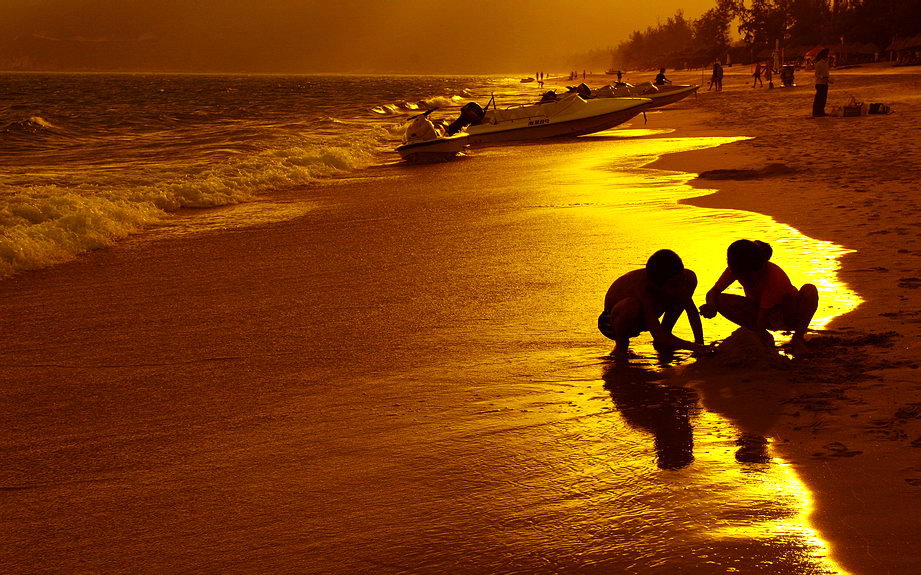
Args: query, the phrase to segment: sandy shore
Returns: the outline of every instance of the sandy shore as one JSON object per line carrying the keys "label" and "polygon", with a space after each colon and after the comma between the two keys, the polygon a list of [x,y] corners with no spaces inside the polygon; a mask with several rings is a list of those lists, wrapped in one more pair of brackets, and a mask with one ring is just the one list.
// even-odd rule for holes
{"label": "sandy shore", "polygon": [[[792,461],[815,495],[814,523],[830,541],[837,562],[853,573],[921,573],[918,506],[921,500],[921,378],[918,371],[921,318],[921,249],[918,168],[921,163],[921,144],[916,135],[921,121],[921,70],[868,67],[834,72],[828,106],[845,105],[851,96],[866,102],[887,102],[895,113],[883,116],[808,118],[813,94],[808,72],[798,72],[798,88],[752,89],[746,67],[729,71],[721,94],[702,90],[697,99],[664,111],[677,135],[726,133],[754,138],[718,148],[664,157],[652,166],[701,173],[693,185],[718,192],[689,201],[694,205],[748,210],[766,214],[817,239],[835,242],[854,251],[842,259],[841,277],[865,300],[856,310],[835,320],[827,332],[813,336],[813,358],[799,361],[787,372],[744,373],[749,383],[738,385],[739,373],[726,375],[721,383],[708,373],[704,402],[753,431],[769,435],[780,454]],[[700,82],[700,72],[669,75],[677,82]]]}
{"label": "sandy shore", "polygon": [[[202,215],[184,232],[182,213],[170,225],[69,263],[0,281],[0,388],[9,464],[0,476],[6,498],[1,515],[10,572],[73,571],[76,557],[85,571],[224,571],[325,572],[316,558],[330,558],[342,572],[359,572],[371,557],[423,562],[448,552],[489,565],[484,549],[503,536],[522,544],[510,557],[537,558],[522,532],[530,523],[493,515],[497,502],[529,502],[541,527],[561,514],[545,502],[566,501],[572,566],[595,548],[608,560],[630,554],[603,546],[619,539],[602,529],[589,541],[586,526],[629,528],[621,543],[635,546],[633,525],[612,514],[608,485],[636,486],[614,474],[625,451],[611,440],[632,433],[629,425],[608,431],[617,416],[598,377],[606,344],[590,324],[611,274],[612,209],[604,195],[614,172],[582,168],[604,162],[613,147],[602,137],[592,142],[541,144],[541,155],[499,148],[444,165],[376,170],[361,181],[321,189],[308,203],[296,194]],[[693,365],[683,373],[703,394],[706,405],[749,432],[770,437],[779,455],[794,464],[815,495],[814,519],[841,566],[853,573],[919,573],[917,506],[921,488],[921,409],[916,360],[920,245],[911,225],[920,217],[914,200],[921,75],[862,69],[836,75],[829,103],[844,103],[847,93],[893,105],[892,116],[807,120],[813,89],[751,90],[746,71],[729,70],[723,94],[705,93],[650,116],[649,128],[676,128],[675,136],[753,136],[752,140],[662,158],[654,167],[687,171],[738,170],[695,181],[702,188],[719,190],[692,203],[766,213],[811,235],[856,250],[842,261],[842,276],[867,302],[812,339],[814,357],[781,370],[740,371]],[[732,566],[772,558],[771,542],[745,536],[725,545]],[[733,474],[744,476],[727,448],[701,430],[695,453],[728,452]],[[720,523],[708,514],[705,522],[684,527],[663,548],[680,552],[684,534]],[[284,221],[253,224],[252,211],[299,213]],[[447,517],[433,532],[459,534],[433,543],[420,524]],[[669,487],[691,476],[644,473]],[[235,209],[247,211],[251,225],[233,229]],[[640,434],[637,451],[647,467],[650,440]],[[638,518],[640,527],[656,533],[669,526]],[[670,74],[676,82],[701,80],[698,73]],[[700,568],[692,551],[674,563]],[[508,559],[501,545],[492,549],[495,566]],[[781,524],[790,511],[781,504],[771,517]],[[548,530],[547,549],[559,549],[557,532]],[[800,545],[787,534],[771,535],[788,546]],[[652,224],[648,245],[663,238]]]}

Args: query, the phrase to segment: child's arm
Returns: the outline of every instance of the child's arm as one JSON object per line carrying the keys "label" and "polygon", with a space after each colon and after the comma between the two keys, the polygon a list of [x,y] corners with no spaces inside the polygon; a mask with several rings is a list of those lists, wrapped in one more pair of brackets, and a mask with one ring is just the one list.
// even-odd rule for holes
{"label": "child's arm", "polygon": [[[707,349],[702,343],[702,330],[700,333],[700,341],[695,343],[685,340],[674,335],[661,324],[656,316],[651,312],[652,306],[647,302],[643,302],[643,316],[646,329],[649,331],[653,339],[654,346],[675,349],[685,349],[697,352],[703,351]],[[675,320],[679,316],[682,310],[679,309],[675,316]],[[697,332],[695,332],[695,340],[697,337]],[[672,327],[675,322],[671,321]]]}
{"label": "child's arm", "polygon": [[727,267],[710,290],[706,294],[706,304],[700,308],[701,314],[707,319],[715,317],[717,311],[716,307],[719,295],[735,281],[735,277],[731,270]]}
{"label": "child's arm", "polygon": [[703,330],[700,315],[692,300],[689,300],[685,308],[690,326],[694,335],[694,341],[698,344],[703,344],[704,342]]}

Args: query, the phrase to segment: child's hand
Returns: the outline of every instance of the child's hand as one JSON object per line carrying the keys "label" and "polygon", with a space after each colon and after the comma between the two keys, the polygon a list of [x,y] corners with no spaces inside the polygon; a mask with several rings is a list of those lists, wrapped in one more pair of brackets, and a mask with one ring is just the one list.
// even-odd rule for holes
{"label": "child's hand", "polygon": [[702,316],[707,319],[711,319],[715,317],[717,313],[716,307],[711,304],[705,304],[699,307],[699,311]]}
{"label": "child's hand", "polygon": [[710,356],[716,353],[716,342],[712,342],[711,344],[707,345],[699,345],[694,351],[693,349],[692,355],[697,358]]}

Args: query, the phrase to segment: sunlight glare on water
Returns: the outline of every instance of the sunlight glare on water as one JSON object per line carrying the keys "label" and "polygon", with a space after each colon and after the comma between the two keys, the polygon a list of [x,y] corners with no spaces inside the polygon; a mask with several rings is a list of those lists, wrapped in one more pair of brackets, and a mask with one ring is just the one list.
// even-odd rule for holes
{"label": "sunlight glare on water", "polygon": [[[7,571],[277,572],[278,573],[688,573],[829,574],[840,571],[809,524],[809,491],[774,451],[765,431],[758,437],[699,393],[698,381],[680,378],[694,368],[688,354],[660,358],[646,336],[636,338],[631,365],[616,366],[607,357],[612,345],[597,332],[596,319],[611,280],[638,267],[658,248],[674,248],[699,278],[696,304],[725,266],[725,248],[734,238],[763,238],[796,283],[812,281],[822,292],[819,324],[857,304],[858,298],[835,278],[841,248],[806,238],[762,215],[696,208],[677,202],[706,192],[688,186],[692,176],[642,166],[662,154],[730,144],[735,138],[671,138],[665,112],[592,137],[476,150],[457,162],[421,167],[390,163],[397,133],[391,129],[432,98],[457,109],[461,97],[485,102],[498,83],[488,78],[14,77],[61,132],[14,130],[4,183],[12,206],[58,204],[63,198],[77,216],[60,218],[98,223],[83,238],[121,223],[113,242],[154,224],[127,248],[7,282],[4,383],[11,464],[5,468],[1,516],[12,550],[3,557]],[[76,112],[54,93],[86,94],[83,109],[95,110],[95,101],[123,102],[123,139],[112,143],[111,117]],[[540,95],[516,86],[516,79],[498,85],[505,106]],[[726,321],[705,321],[705,339],[723,340],[733,329]],[[57,255],[16,261],[13,270],[46,267],[59,260]],[[52,226],[42,238],[73,239]],[[753,401],[727,392],[730,407]],[[75,173],[49,170],[61,165],[85,166]],[[186,213],[179,206],[226,207]],[[110,219],[98,216],[99,206],[111,208]]]}
{"label": "sunlight glare on water", "polygon": [[[638,572],[674,567],[683,553],[700,558],[700,565],[688,572],[739,572],[842,573],[829,556],[827,545],[809,523],[811,504],[808,489],[765,440],[761,464],[738,459],[743,431],[726,418],[700,408],[693,390],[669,385],[668,370],[644,358],[656,357],[646,334],[633,346],[640,358],[638,366],[625,374],[584,358],[600,347],[593,323],[608,283],[620,274],[642,266],[654,250],[673,247],[698,277],[697,304],[725,267],[725,249],[731,241],[744,237],[766,241],[774,247],[774,261],[787,271],[796,286],[808,281],[817,284],[822,298],[814,329],[858,305],[860,298],[837,278],[838,258],[847,251],[839,246],[810,239],[764,215],[737,211],[704,209],[676,203],[704,193],[687,185],[693,174],[664,172],[641,167],[659,155],[729,143],[740,138],[626,139],[618,143],[618,156],[612,160],[609,146],[546,175],[534,191],[533,203],[505,223],[513,231],[517,221],[540,217],[554,222],[544,240],[567,255],[539,268],[550,286],[533,291],[529,304],[549,312],[529,317],[529,323],[509,327],[524,341],[519,354],[505,354],[501,366],[528,379],[528,392],[519,387],[498,408],[494,401],[488,407],[502,414],[506,450],[535,458],[520,469],[542,471],[526,483],[528,502],[515,500],[533,513],[560,513],[552,533],[553,545],[596,548],[600,567],[612,553],[629,553],[630,532],[655,542],[657,528],[672,537],[681,532],[682,542],[659,541],[628,566]],[[768,555],[753,564],[742,560],[754,545],[773,549],[793,571],[774,565]],[[705,321],[706,341],[725,338],[735,328],[725,320]],[[473,379],[503,380],[488,361],[483,373],[467,372]],[[540,191],[557,187],[565,189],[565,202],[553,201]],[[675,330],[681,337],[692,337],[684,317]],[[639,493],[649,508],[631,508]],[[541,245],[536,254],[556,253],[555,248]],[[513,430],[526,428],[529,432],[518,438]],[[600,383],[611,397],[597,395]],[[617,517],[616,527],[601,518]],[[738,558],[725,550],[738,547]],[[552,345],[556,338],[568,350]]]}

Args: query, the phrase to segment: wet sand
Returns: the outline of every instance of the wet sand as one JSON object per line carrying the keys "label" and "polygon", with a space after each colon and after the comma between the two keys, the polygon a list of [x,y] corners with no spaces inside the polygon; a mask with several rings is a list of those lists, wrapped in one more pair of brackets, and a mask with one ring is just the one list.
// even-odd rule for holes
{"label": "wet sand", "polygon": [[[707,211],[675,202],[698,193],[685,184],[691,175],[639,167],[657,154],[722,145],[733,139],[685,140],[642,136],[601,136],[594,139],[483,150],[461,161],[431,166],[384,166],[353,178],[232,208],[179,214],[163,227],[66,264],[0,281],[0,385],[6,466],[0,473],[4,565],[12,572],[405,572],[681,572],[835,573],[824,542],[807,521],[808,492],[784,462],[736,458],[739,429],[726,418],[702,409],[692,388],[672,385],[648,342],[637,342],[638,361],[626,372],[614,369],[594,324],[606,288],[615,275],[641,265],[652,250],[676,244],[702,277],[715,277],[721,265],[712,243],[739,229],[793,244],[790,262],[820,245],[759,215],[735,211]],[[706,326],[709,338],[729,335],[731,326],[715,322]]]}
{"label": "wet sand", "polygon": [[[62,265],[0,281],[0,318],[4,443],[12,465],[3,471],[3,522],[14,571],[118,570],[175,571],[407,571],[450,567],[455,572],[622,570],[632,542],[619,528],[656,542],[663,528],[686,534],[632,559],[634,569],[681,565],[701,573],[745,567],[749,572],[834,573],[822,541],[798,517],[811,499],[786,466],[736,461],[737,429],[772,438],[775,451],[794,462],[815,493],[815,523],[831,542],[835,560],[854,573],[911,572],[917,558],[908,501],[917,494],[905,472],[918,433],[912,368],[911,300],[876,305],[875,289],[911,298],[914,273],[900,267],[917,235],[906,235],[894,249],[880,210],[897,186],[871,187],[876,172],[864,165],[867,193],[847,179],[851,202],[820,185],[839,165],[813,153],[804,128],[802,150],[770,128],[758,133],[743,120],[770,101],[768,94],[745,94],[727,81],[727,92],[650,115],[649,127],[679,128],[675,136],[757,136],[754,140],[670,156],[657,165],[670,170],[761,169],[760,157],[804,171],[698,183],[721,192],[692,202],[768,213],[820,239],[863,250],[844,257],[844,275],[868,302],[815,339],[816,359],[785,370],[726,375],[727,367],[700,365],[668,371],[640,362],[633,380],[611,372],[604,355],[611,347],[592,327],[605,288],[618,271],[640,266],[647,253],[681,238],[661,236],[696,208],[651,203],[659,218],[645,229],[619,228],[656,195],[686,197],[685,176],[659,172],[624,181],[597,170],[611,141],[490,150],[448,165],[372,170],[363,181],[330,186],[306,201],[296,193],[213,213],[213,230],[185,224],[180,214],[166,228]],[[697,218],[714,229],[683,241],[682,252],[706,284],[722,267],[714,246],[736,228],[793,239],[764,218],[729,212]],[[652,386],[649,402],[646,384],[664,377],[702,389],[707,408],[733,422],[690,407],[681,387]],[[625,506],[647,490],[664,495],[652,521]],[[728,506],[699,524],[684,515],[714,495]],[[869,228],[859,234],[846,208],[811,209],[817,196],[866,215]],[[778,202],[774,184],[787,178],[801,191],[794,207]],[[730,327],[708,323],[707,338],[727,337]],[[788,112],[812,98],[804,91],[792,94]],[[643,191],[616,205],[603,194]],[[269,213],[280,210],[298,217],[272,223]],[[903,121],[895,116],[838,121]],[[648,362],[652,351],[642,342],[637,348]],[[251,225],[233,228],[234,214]],[[875,130],[880,146],[893,145]],[[668,466],[689,470],[673,477]]]}
{"label": "wet sand", "polygon": [[[705,403],[741,424],[772,436],[779,452],[791,459],[815,495],[814,522],[832,543],[834,557],[853,573],[915,573],[921,571],[918,508],[921,498],[921,377],[918,372],[921,269],[921,210],[918,205],[921,149],[917,126],[921,124],[921,72],[916,68],[867,67],[833,72],[828,107],[845,105],[853,94],[859,101],[889,103],[894,113],[882,116],[808,118],[813,93],[809,72],[798,72],[796,89],[753,89],[746,69],[729,71],[722,94],[703,91],[688,111],[669,119],[681,127],[675,134],[741,134],[755,137],[719,148],[666,157],[654,166],[692,171],[702,175],[692,185],[717,193],[687,201],[693,205],[742,209],[768,214],[816,239],[830,240],[854,251],[842,257],[841,278],[856,290],[864,301],[855,311],[836,319],[826,331],[813,337],[813,357],[797,362],[789,373],[769,370],[761,374],[727,375],[721,383],[712,369],[705,370]],[[755,396],[756,411],[743,409],[752,402],[734,400],[733,394]],[[700,81],[699,73],[673,74],[675,80]],[[765,424],[764,411],[777,413],[776,419]]]}

